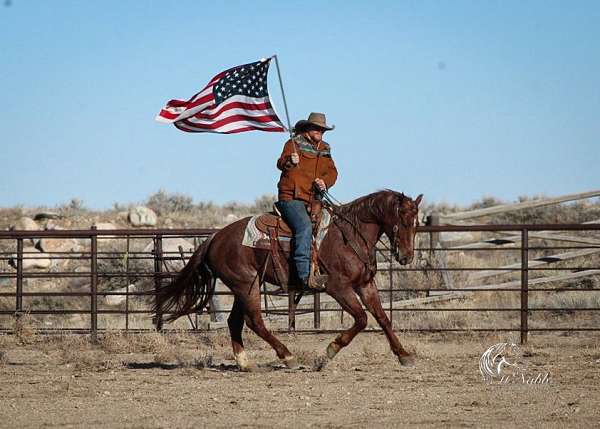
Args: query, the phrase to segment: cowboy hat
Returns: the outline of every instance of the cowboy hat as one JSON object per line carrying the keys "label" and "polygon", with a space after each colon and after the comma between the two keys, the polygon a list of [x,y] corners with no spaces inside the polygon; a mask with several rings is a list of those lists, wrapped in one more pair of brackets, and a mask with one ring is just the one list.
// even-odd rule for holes
{"label": "cowboy hat", "polygon": [[325,114],[321,113],[311,112],[307,120],[301,120],[297,122],[294,128],[296,130],[302,130],[310,126],[316,127],[321,129],[325,131],[329,131],[334,129],[335,125],[329,126],[326,123],[326,119]]}

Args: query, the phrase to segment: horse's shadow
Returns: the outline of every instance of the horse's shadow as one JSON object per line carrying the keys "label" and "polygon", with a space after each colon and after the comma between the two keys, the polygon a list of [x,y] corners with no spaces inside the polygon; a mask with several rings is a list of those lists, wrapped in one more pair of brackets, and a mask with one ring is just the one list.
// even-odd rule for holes
{"label": "horse's shadow", "polygon": [[[125,362],[124,367],[128,369],[160,369],[165,370],[188,369],[194,369],[221,372],[242,372],[236,364],[224,362],[203,364],[175,363],[149,362]],[[302,365],[296,369],[290,369],[279,361],[260,364],[258,364],[253,372],[273,372],[277,371],[296,372],[314,372],[320,370],[312,367]]]}

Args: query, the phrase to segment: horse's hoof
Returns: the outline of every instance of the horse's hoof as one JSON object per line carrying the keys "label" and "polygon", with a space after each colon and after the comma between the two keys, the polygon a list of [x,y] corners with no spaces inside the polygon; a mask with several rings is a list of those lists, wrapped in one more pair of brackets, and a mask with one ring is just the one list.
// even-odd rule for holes
{"label": "horse's hoof", "polygon": [[341,349],[341,346],[340,346],[334,342],[333,342],[328,345],[326,352],[329,359],[333,359]]}
{"label": "horse's hoof", "polygon": [[288,357],[282,359],[283,363],[287,366],[287,368],[294,370],[297,370],[301,368],[301,366],[298,361],[296,357],[292,356],[288,356]]}
{"label": "horse's hoof", "polygon": [[246,351],[241,351],[241,352],[235,355],[235,359],[240,371],[245,372],[255,372],[259,369],[258,368],[254,363],[249,360],[245,352]]}
{"label": "horse's hoof", "polygon": [[399,361],[402,366],[410,367],[414,367],[415,365],[415,358],[411,355],[405,355],[403,356],[399,356]]}
{"label": "horse's hoof", "polygon": [[260,370],[258,366],[254,363],[250,363],[243,367],[241,366],[239,366],[240,371],[243,372],[250,372],[248,373],[260,372]]}

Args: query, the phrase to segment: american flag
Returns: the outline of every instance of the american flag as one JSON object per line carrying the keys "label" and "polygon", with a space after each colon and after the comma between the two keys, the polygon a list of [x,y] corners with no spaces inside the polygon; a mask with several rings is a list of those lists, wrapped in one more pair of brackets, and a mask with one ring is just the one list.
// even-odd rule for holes
{"label": "american flag", "polygon": [[188,132],[236,133],[254,130],[281,132],[285,130],[270,101],[267,86],[267,77],[270,59],[263,59],[256,62],[234,67],[218,74],[210,80],[207,86],[187,101],[181,100],[170,100],[156,117],[157,122],[172,123],[181,130]]}

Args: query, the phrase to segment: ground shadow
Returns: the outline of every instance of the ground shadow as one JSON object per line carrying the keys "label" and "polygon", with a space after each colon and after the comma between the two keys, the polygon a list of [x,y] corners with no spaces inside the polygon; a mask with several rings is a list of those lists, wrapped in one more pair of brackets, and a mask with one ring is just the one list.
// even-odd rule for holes
{"label": "ground shadow", "polygon": [[[189,368],[222,372],[241,372],[237,364],[224,362],[203,364],[177,363],[145,362],[125,362],[124,367],[128,369],[158,369],[169,370]],[[307,367],[309,366],[301,366],[297,369],[290,369],[279,361],[275,362],[270,362],[262,364],[258,364],[254,372],[272,372],[276,371],[301,372],[311,372],[318,371],[318,369]]]}

